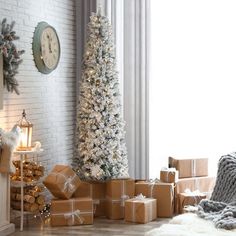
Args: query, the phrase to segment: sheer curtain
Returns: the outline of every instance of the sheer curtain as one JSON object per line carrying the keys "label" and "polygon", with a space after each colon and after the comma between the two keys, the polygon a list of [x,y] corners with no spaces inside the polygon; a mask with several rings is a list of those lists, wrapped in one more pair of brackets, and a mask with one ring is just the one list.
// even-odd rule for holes
{"label": "sheer curtain", "polygon": [[167,165],[167,158],[171,155],[179,157],[208,157],[210,161],[210,175],[215,173],[220,156],[236,150],[236,114],[235,110],[236,96],[235,88],[236,82],[236,2],[231,0],[225,1],[201,0],[196,1],[180,0],[159,1],[151,0],[151,56],[150,89],[150,176],[154,177],[158,175],[160,168]]}

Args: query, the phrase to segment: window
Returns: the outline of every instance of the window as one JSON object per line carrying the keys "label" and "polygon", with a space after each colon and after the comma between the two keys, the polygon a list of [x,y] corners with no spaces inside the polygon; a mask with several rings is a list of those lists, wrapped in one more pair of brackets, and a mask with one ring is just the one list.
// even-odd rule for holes
{"label": "window", "polygon": [[168,156],[185,157],[208,157],[210,161],[210,174],[214,174],[216,170],[218,159],[225,154],[236,151],[236,25],[236,2],[232,0],[226,1],[200,0],[196,1],[182,0],[163,0],[159,1],[151,0],[151,57],[150,86],[150,177],[156,177],[159,173],[160,168],[168,164]]}

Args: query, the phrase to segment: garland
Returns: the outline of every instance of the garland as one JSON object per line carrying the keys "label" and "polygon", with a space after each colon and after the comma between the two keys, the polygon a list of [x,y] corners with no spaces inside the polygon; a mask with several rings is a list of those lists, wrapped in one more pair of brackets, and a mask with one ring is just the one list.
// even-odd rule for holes
{"label": "garland", "polygon": [[7,24],[7,22],[6,18],[4,18],[1,25],[0,26],[0,52],[3,56],[3,70],[4,84],[9,92],[14,92],[14,91],[19,95],[18,85],[19,85],[16,79],[15,80],[15,76],[18,72],[18,68],[21,63],[22,63],[22,59],[20,59],[20,56],[25,52],[24,50],[18,51],[14,43],[13,42],[14,40],[18,40],[19,38],[13,30],[15,23],[13,20],[11,24]]}

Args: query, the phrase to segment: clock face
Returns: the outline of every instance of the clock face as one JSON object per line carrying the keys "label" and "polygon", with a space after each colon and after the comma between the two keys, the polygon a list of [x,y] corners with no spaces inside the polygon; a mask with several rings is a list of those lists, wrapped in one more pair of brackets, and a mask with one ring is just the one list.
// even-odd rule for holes
{"label": "clock face", "polygon": [[41,45],[42,59],[44,63],[49,69],[53,69],[57,64],[59,57],[59,41],[57,36],[54,30],[50,27],[47,27],[43,32],[41,38]]}
{"label": "clock face", "polygon": [[34,31],[33,46],[33,53],[35,61],[35,63],[39,71],[45,74],[47,74],[51,72],[57,67],[60,57],[60,46],[59,39],[57,35],[56,30],[45,22],[40,22],[36,28],[35,33]]}

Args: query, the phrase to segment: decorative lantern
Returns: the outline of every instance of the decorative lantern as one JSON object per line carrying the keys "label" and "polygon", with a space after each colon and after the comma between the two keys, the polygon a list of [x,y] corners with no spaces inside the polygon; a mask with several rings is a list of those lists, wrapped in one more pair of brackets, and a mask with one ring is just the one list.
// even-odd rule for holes
{"label": "decorative lantern", "polygon": [[19,146],[16,148],[19,150],[31,150],[32,132],[33,124],[26,119],[26,115],[25,110],[23,110],[22,117],[22,119],[18,121],[18,124],[16,124],[20,127],[21,131]]}

